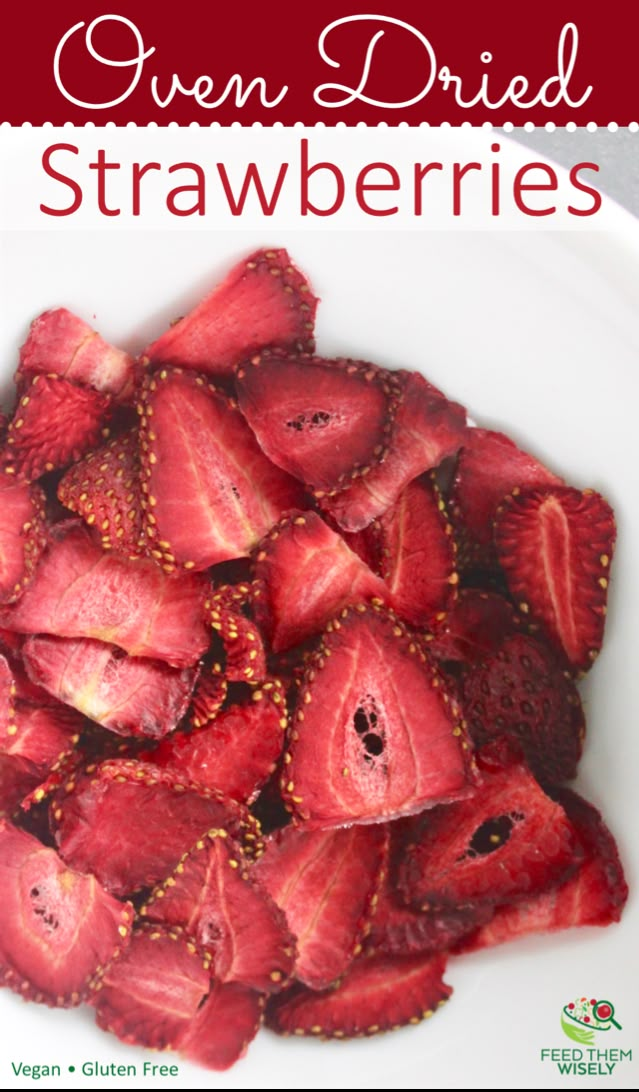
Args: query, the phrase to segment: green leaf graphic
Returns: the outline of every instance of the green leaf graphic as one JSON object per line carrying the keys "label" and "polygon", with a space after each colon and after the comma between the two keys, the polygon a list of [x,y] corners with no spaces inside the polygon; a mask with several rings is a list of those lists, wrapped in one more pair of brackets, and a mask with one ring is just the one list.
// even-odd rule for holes
{"label": "green leaf graphic", "polygon": [[561,1023],[562,1029],[566,1036],[579,1043],[585,1045],[590,1045],[594,1040],[594,1031],[588,1029],[579,1027],[577,1024],[567,1021],[562,1012]]}

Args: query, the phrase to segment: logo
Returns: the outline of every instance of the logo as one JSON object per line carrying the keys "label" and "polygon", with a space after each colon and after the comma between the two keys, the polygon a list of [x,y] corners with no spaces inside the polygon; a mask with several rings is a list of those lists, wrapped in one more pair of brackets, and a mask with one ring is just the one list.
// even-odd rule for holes
{"label": "logo", "polygon": [[590,1045],[595,1042],[595,1033],[610,1031],[613,1027],[621,1031],[621,1025],[615,1018],[615,1011],[611,1001],[591,999],[582,997],[562,1007],[561,1026],[564,1033],[567,1037],[581,1044]]}
{"label": "logo", "polygon": [[603,1037],[600,1033],[622,1030],[622,1026],[616,1018],[613,1003],[607,999],[596,999],[583,996],[563,1006],[560,1021],[563,1034],[573,1042],[573,1046],[545,1047],[540,1050],[540,1061],[556,1066],[559,1075],[610,1077],[618,1065],[632,1062],[632,1049],[623,1049],[623,1037]]}

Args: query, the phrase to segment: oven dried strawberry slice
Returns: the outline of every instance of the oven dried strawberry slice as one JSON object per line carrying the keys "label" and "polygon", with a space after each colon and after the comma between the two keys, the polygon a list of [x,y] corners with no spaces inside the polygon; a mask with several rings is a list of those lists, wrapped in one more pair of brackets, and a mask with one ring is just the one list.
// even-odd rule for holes
{"label": "oven dried strawberry slice", "polygon": [[308,667],[293,717],[288,758],[281,785],[286,799],[300,817],[325,826],[375,822],[413,813],[469,794],[471,776],[456,702],[449,696],[441,674],[416,642],[393,615],[379,609],[360,606],[346,610],[327,628],[320,647]]}
{"label": "oven dried strawberry slice", "polygon": [[129,355],[104,341],[88,324],[65,308],[58,308],[44,312],[32,322],[27,339],[20,351],[20,363],[16,379],[19,384],[37,375],[54,375],[112,396],[118,401],[126,401],[133,393],[135,374],[134,361]]}
{"label": "oven dried strawberry slice", "polygon": [[295,987],[269,1001],[266,1014],[266,1026],[283,1035],[310,1035],[323,1038],[346,1038],[372,1035],[429,1018],[450,996],[453,990],[442,981],[446,963],[446,956],[393,956],[383,955],[356,960],[337,988],[317,993],[302,987]]}
{"label": "oven dried strawberry slice", "polygon": [[521,746],[530,769],[538,780],[547,783],[556,783],[575,778],[585,735],[585,720],[578,692],[574,684],[559,667],[550,649],[531,637],[516,634],[506,638],[498,650],[466,674],[462,681],[460,698],[474,744],[480,746],[501,734],[516,738]]}
{"label": "oven dried strawberry slice", "polygon": [[152,755],[152,761],[175,774],[222,792],[239,801],[252,801],[263,784],[274,770],[284,744],[284,731],[287,725],[285,696],[280,680],[267,680],[244,704],[231,704],[209,724],[190,733],[178,732],[162,743]]}
{"label": "oven dried strawberry slice", "polygon": [[211,971],[219,982],[240,982],[264,993],[279,990],[292,975],[296,956],[295,941],[287,926],[286,918],[263,886],[252,877],[240,849],[223,829],[213,829],[201,838],[182,859],[177,869],[150,897],[140,911],[145,920],[170,926],[182,926],[211,956]]}
{"label": "oven dried strawberry slice", "polygon": [[131,557],[141,556],[145,552],[146,542],[143,535],[141,492],[139,479],[140,471],[137,429],[121,435],[89,453],[66,472],[58,484],[57,495],[62,504],[81,517],[99,533],[103,547]]}
{"label": "oven dried strawberry slice", "polygon": [[460,591],[457,599],[446,613],[445,617],[439,620],[428,647],[431,654],[441,661],[453,661],[467,667],[496,654],[506,638],[517,632],[521,619],[507,599],[495,593],[472,588],[465,588]]}
{"label": "oven dried strawberry slice", "polygon": [[174,730],[188,708],[197,673],[195,668],[173,668],[161,661],[128,656],[119,648],[97,640],[43,636],[33,636],[26,641],[23,648],[24,661],[31,678],[59,700],[73,707],[90,719],[121,735],[161,738]]}
{"label": "oven dried strawberry slice", "polygon": [[312,351],[314,318],[318,301],[304,276],[292,263],[286,249],[258,251],[232,269],[228,276],[191,311],[173,325],[142,354],[154,364],[168,364],[198,370],[207,375],[231,375],[235,364],[263,346],[276,345],[296,351]]}
{"label": "oven dried strawberry slice", "polygon": [[419,475],[436,466],[447,456],[456,452],[466,439],[466,412],[462,406],[449,400],[436,388],[417,373],[393,372],[394,381],[400,384],[401,400],[395,414],[392,430],[385,444],[387,450],[383,458],[367,474],[354,480],[348,488],[334,495],[321,498],[321,506],[327,510],[344,530],[354,532],[362,529],[385,512],[397,499],[406,486]]}
{"label": "oven dried strawberry slice", "polygon": [[264,997],[256,991],[237,983],[221,984],[213,981],[209,994],[177,1044],[180,1053],[190,1061],[213,1070],[226,1070],[243,1056],[262,1023],[264,1006]]}
{"label": "oven dried strawberry slice", "polygon": [[254,872],[286,916],[289,928],[297,938],[298,953],[295,971],[296,978],[314,990],[324,989],[341,977],[361,949],[373,912],[387,859],[388,835],[384,826],[354,826],[347,829],[316,831],[288,827],[267,839],[265,852],[254,865]]}
{"label": "oven dried strawberry slice", "polygon": [[252,608],[255,586],[250,584],[226,585],[215,588],[206,603],[207,614],[212,628],[223,649],[223,664],[216,663],[213,668],[217,674],[221,669],[228,682],[258,683],[266,677],[266,656],[261,633],[249,615]]}
{"label": "oven dried strawberry slice", "polygon": [[161,1050],[174,1049],[208,994],[210,983],[210,959],[207,953],[198,950],[192,940],[177,929],[168,929],[157,926],[139,925],[134,929],[128,949],[107,970],[93,1001],[98,1025],[127,1043]]}
{"label": "oven dried strawberry slice", "polygon": [[187,569],[201,570],[226,560],[246,556],[284,510],[299,505],[300,485],[266,458],[234,401],[200,376],[177,369],[164,369],[147,377],[139,407],[142,483],[146,529],[152,553],[168,572],[180,565]]}
{"label": "oven dried strawberry slice", "polygon": [[261,448],[276,465],[306,484],[320,490],[331,490],[343,486],[379,462],[384,456],[397,400],[397,383],[394,374],[360,361],[288,355],[284,352],[264,351],[237,370],[237,383],[240,408],[257,437]]}
{"label": "oven dried strawberry slice", "polygon": [[0,903],[0,977],[4,983],[27,998],[53,1005],[66,1007],[78,1004],[88,996],[91,985],[128,942],[134,907],[118,901],[106,892],[95,878],[69,869],[52,849],[45,847],[33,837],[2,820],[0,824],[0,885],[4,894]]}
{"label": "oven dried strawberry slice", "polygon": [[203,671],[197,681],[192,696],[190,716],[190,723],[193,729],[202,728],[211,723],[218,715],[226,699],[228,691],[228,683],[224,676],[211,672]]}
{"label": "oven dried strawberry slice", "polygon": [[243,807],[223,794],[196,784],[146,762],[123,759],[110,759],[65,785],[65,794],[52,805],[60,854],[70,865],[93,873],[107,889],[115,894],[123,894],[156,884],[174,870],[181,857],[203,832],[219,825],[224,826],[244,846],[257,845],[257,825]]}
{"label": "oven dried strawberry slice", "polygon": [[499,560],[505,572],[510,592],[522,611],[543,626],[545,633],[573,669],[586,671],[599,653],[603,639],[610,566],[615,546],[616,530],[613,510],[601,495],[591,490],[580,491],[572,488],[547,487],[519,491],[506,500],[496,519],[495,536]]}
{"label": "oven dried strawberry slice", "polygon": [[36,375],[23,391],[9,427],[5,446],[0,459],[0,468],[14,480],[33,481],[47,472],[62,468],[77,460],[101,441],[107,430],[111,406],[111,398],[90,388],[81,387],[53,375]]}
{"label": "oven dried strawberry slice", "polygon": [[46,543],[45,496],[39,486],[13,482],[10,478],[2,476],[0,480],[0,602],[13,602],[18,598],[31,579]]}
{"label": "oven dried strawberry slice", "polygon": [[0,751],[5,754],[19,756],[32,762],[42,776],[77,746],[84,722],[82,717],[73,710],[59,703],[54,706],[42,707],[18,701],[15,708],[14,720],[7,733],[0,741]]}
{"label": "oven dried strawberry slice", "polygon": [[15,733],[15,719],[16,687],[13,672],[7,659],[4,655],[0,655],[0,751],[5,739]]}
{"label": "oven dried strawberry slice", "polygon": [[429,814],[428,823],[418,841],[407,849],[398,873],[398,890],[407,903],[421,910],[453,908],[472,902],[497,903],[526,897],[541,891],[557,882],[579,863],[581,852],[576,834],[562,807],[551,800],[538,785],[517,753],[506,740],[484,747],[477,757],[483,782],[474,797],[437,809]]}
{"label": "oven dried strawberry slice", "polygon": [[552,792],[564,808],[577,833],[584,852],[584,859],[576,872],[563,883],[528,900],[498,907],[491,921],[473,933],[461,946],[464,951],[489,947],[533,933],[553,932],[568,928],[588,925],[604,927],[619,920],[628,895],[628,890],[615,841],[596,808],[568,789],[560,789]]}
{"label": "oven dried strawberry slice", "polygon": [[132,561],[102,550],[93,540],[88,529],[73,521],[55,527],[48,550],[43,555],[34,577],[19,601],[2,613],[3,625],[19,633],[45,633],[66,637],[87,637],[118,645],[131,655],[162,659],[175,666],[191,666],[208,647],[209,639],[204,622],[204,604],[209,583],[198,574],[185,574],[178,580],[170,579],[151,559]]}
{"label": "oven dried strawberry slice", "polygon": [[264,589],[256,602],[257,617],[270,640],[274,652],[283,651],[320,632],[330,618],[346,605],[371,599],[388,602],[390,595],[384,583],[316,513],[309,512],[288,514],[260,543],[255,554],[255,574]]}
{"label": "oven dried strawberry slice", "polygon": [[25,797],[38,787],[42,779],[41,774],[33,763],[21,757],[0,752],[0,818],[10,818],[17,810]]}

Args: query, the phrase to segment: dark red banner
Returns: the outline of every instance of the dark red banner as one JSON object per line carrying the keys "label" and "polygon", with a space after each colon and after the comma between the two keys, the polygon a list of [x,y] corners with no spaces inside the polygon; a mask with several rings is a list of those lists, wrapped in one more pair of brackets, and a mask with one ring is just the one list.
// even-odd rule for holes
{"label": "dark red banner", "polygon": [[626,125],[639,119],[636,46],[639,35],[639,6],[615,0],[599,6],[580,0],[545,0],[532,6],[505,0],[426,3],[413,0],[303,4],[289,0],[235,4],[184,0],[170,8],[140,0],[93,3],[70,0],[37,8],[18,3],[3,12],[0,75],[0,120],[14,124],[135,122],[220,124],[367,123],[513,123]]}

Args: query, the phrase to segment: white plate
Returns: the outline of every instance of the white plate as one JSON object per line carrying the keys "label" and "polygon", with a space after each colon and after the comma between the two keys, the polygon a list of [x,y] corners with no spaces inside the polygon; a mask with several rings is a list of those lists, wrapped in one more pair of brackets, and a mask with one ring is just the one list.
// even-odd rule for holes
{"label": "white plate", "polygon": [[[5,373],[11,375],[30,319],[46,307],[64,304],[90,321],[111,341],[137,351],[187,308],[233,263],[257,245],[286,245],[322,297],[317,326],[319,352],[368,358],[389,366],[420,369],[451,396],[464,402],[479,423],[501,428],[577,486],[604,490],[616,508],[619,531],[605,647],[584,687],[589,735],[577,787],[602,810],[618,840],[631,885],[635,878],[638,819],[636,713],[639,706],[637,655],[639,509],[636,468],[639,250],[638,228],[628,217],[626,243],[607,235],[350,233],[184,233],[7,233],[2,236],[0,345]],[[447,977],[455,991],[453,999],[432,1021],[385,1036],[346,1044],[278,1039],[261,1032],[246,1058],[227,1074],[216,1075],[179,1062],[181,1074],[166,1085],[227,1088],[519,1088],[600,1086],[601,1077],[558,1078],[556,1065],[539,1060],[542,1048],[573,1047],[559,1027],[560,1008],[579,994],[612,999],[623,1030],[607,1045],[629,1049],[637,1026],[637,904],[632,897],[620,926],[534,938],[450,962]],[[91,1010],[61,1012],[27,1004],[7,992],[0,995],[1,1075],[8,1087],[23,1087],[28,1081],[12,1074],[11,1061],[77,1067],[70,1085],[88,1088],[118,1083],[81,1075],[82,1063],[137,1065],[138,1076],[125,1078],[132,1088],[149,1084],[141,1077],[143,1061],[159,1057],[124,1045],[93,1027]],[[606,1086],[636,1087],[632,1062],[618,1063]]]}

